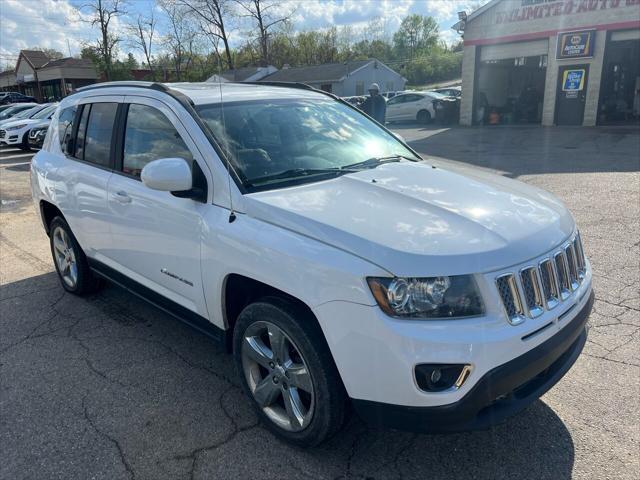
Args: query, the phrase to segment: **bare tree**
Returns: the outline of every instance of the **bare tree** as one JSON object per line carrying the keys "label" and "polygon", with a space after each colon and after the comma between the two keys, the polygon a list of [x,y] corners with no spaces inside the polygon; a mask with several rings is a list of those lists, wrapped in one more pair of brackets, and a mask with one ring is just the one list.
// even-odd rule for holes
{"label": "bare tree", "polygon": [[243,16],[253,19],[256,23],[261,55],[261,62],[263,66],[267,66],[269,62],[269,40],[270,30],[277,25],[288,21],[294,12],[290,11],[285,14],[278,15],[275,11],[279,9],[283,3],[275,0],[235,0],[245,13]]}
{"label": "bare tree", "polygon": [[133,46],[141,51],[145,57],[147,65],[151,72],[153,78],[155,79],[152,62],[152,53],[154,37],[156,30],[156,20],[154,12],[154,8],[151,8],[151,14],[147,17],[140,15],[137,18],[134,23],[129,26],[129,31],[131,35],[131,42]]}
{"label": "bare tree", "polygon": [[234,66],[228,39],[229,31],[228,26],[226,23],[232,16],[229,7],[229,0],[175,0],[177,4],[188,8],[192,15],[199,19],[202,33],[209,38],[217,49],[218,40],[223,42],[225,52],[227,67],[232,70]]}
{"label": "bare tree", "polygon": [[189,11],[179,0],[161,0],[159,3],[162,9],[167,14],[168,24],[166,39],[168,46],[172,53],[175,74],[178,81],[182,80],[183,68],[189,57],[189,53],[195,34],[191,24],[187,18]]}
{"label": "bare tree", "polygon": [[119,36],[113,33],[112,22],[115,18],[126,14],[125,5],[125,0],[92,0],[88,3],[83,5],[78,9],[82,12],[87,12],[90,17],[87,21],[90,25],[99,27],[101,36],[97,43],[96,47],[103,62],[107,81],[111,79],[114,50],[116,46],[121,40]]}

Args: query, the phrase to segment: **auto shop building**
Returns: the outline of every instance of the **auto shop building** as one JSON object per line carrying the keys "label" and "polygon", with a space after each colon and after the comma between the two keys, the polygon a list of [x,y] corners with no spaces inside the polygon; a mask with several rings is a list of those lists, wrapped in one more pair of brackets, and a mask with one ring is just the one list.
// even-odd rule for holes
{"label": "auto shop building", "polygon": [[636,123],[640,120],[640,0],[492,0],[468,16],[463,12],[459,13],[460,21],[452,27],[464,35],[464,54],[462,72],[462,97],[460,123],[464,125],[480,124],[539,123],[543,125],[592,125]]}

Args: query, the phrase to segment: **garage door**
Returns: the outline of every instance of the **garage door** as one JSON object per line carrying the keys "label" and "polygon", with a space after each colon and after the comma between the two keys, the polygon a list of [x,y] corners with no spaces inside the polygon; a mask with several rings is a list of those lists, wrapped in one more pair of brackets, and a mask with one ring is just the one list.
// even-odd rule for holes
{"label": "garage door", "polygon": [[543,55],[547,55],[549,50],[548,39],[543,39],[530,42],[523,42],[502,44],[496,45],[482,46],[480,56],[481,61],[494,60],[500,60],[512,58]]}

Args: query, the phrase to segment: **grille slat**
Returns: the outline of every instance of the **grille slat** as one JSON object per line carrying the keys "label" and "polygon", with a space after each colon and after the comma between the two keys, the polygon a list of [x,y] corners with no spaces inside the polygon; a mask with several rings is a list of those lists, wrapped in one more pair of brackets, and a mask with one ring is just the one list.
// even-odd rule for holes
{"label": "grille slat", "polygon": [[586,269],[586,262],[583,248],[580,235],[578,232],[573,242],[577,264],[578,271],[578,275],[580,279],[584,278],[584,274]]}
{"label": "grille slat", "polygon": [[496,278],[496,284],[510,322],[514,325],[524,320],[524,311],[522,303],[515,279],[514,274],[507,274]]}
{"label": "grille slat", "polygon": [[574,248],[572,242],[564,248],[564,249],[567,262],[570,284],[572,290],[576,290],[579,286],[578,267]]}
{"label": "grille slat", "polygon": [[521,281],[525,302],[531,317],[537,317],[543,313],[543,299],[540,287],[537,269],[534,267],[527,267],[521,271]]}
{"label": "grille slat", "polygon": [[587,265],[579,233],[574,238],[550,254],[536,265],[528,266],[520,270],[519,274],[515,273],[506,273],[496,277],[496,285],[509,320],[514,325],[523,322],[526,316],[533,318],[540,316],[546,310],[550,310],[571,296],[572,292],[578,289],[585,277]]}
{"label": "grille slat", "polygon": [[546,303],[548,309],[552,309],[558,304],[560,295],[559,296],[559,291],[557,277],[554,268],[553,263],[550,259],[546,259],[541,262],[539,267],[543,293]]}

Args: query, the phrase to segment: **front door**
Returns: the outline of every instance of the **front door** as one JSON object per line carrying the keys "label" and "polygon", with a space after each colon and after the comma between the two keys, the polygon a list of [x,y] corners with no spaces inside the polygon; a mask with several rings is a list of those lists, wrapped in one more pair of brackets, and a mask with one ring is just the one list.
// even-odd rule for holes
{"label": "front door", "polygon": [[142,97],[130,97],[125,97],[126,119],[122,140],[122,152],[108,186],[108,198],[111,228],[111,248],[106,254],[115,264],[116,268],[127,276],[187,309],[207,318],[201,276],[200,241],[202,233],[202,217],[208,205],[186,198],[178,198],[169,192],[153,190],[144,185],[140,179],[142,168],[151,161],[163,158],[176,157],[185,159],[191,164],[201,159],[194,143],[175,114],[162,102]]}
{"label": "front door", "polygon": [[583,121],[589,70],[589,65],[573,65],[559,67],[556,110],[556,125],[582,125]]}

